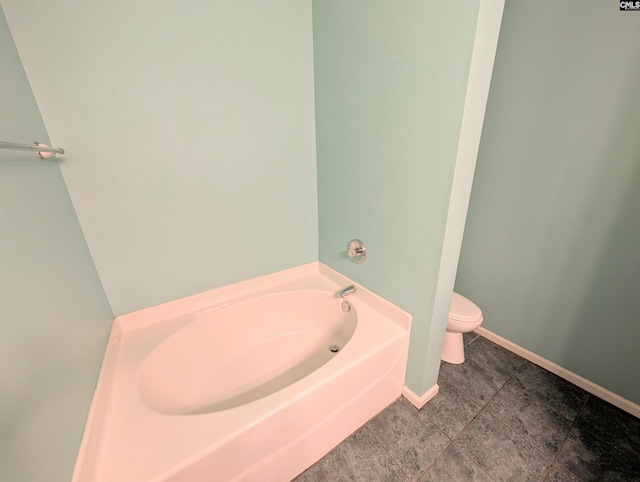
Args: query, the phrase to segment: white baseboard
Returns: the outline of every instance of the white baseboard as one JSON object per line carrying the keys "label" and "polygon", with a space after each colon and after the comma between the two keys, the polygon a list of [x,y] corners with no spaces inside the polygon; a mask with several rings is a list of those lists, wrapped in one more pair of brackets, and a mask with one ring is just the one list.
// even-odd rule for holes
{"label": "white baseboard", "polygon": [[596,396],[627,412],[636,417],[640,418],[640,406],[631,401],[624,398],[556,364],[490,331],[482,327],[473,330],[478,334],[516,354],[551,372]]}
{"label": "white baseboard", "polygon": [[404,386],[402,390],[402,395],[413,405],[418,409],[421,409],[426,403],[432,399],[438,394],[439,390],[439,386],[436,384],[428,390],[421,396],[416,395],[413,391],[408,388],[409,387]]}

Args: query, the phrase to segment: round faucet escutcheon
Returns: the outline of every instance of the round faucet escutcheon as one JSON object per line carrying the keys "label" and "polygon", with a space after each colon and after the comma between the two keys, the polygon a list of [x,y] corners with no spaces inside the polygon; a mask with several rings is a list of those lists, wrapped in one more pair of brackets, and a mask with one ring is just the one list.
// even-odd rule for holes
{"label": "round faucet escutcheon", "polygon": [[354,239],[349,243],[347,253],[349,258],[356,263],[361,263],[365,261],[366,257],[366,249],[362,241],[358,239]]}

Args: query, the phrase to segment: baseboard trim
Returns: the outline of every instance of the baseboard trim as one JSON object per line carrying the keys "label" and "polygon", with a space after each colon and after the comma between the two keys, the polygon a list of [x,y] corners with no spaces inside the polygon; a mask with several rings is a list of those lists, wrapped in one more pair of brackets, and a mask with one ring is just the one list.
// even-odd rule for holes
{"label": "baseboard trim", "polygon": [[418,409],[421,409],[423,406],[437,395],[439,391],[439,386],[436,384],[428,390],[421,396],[416,395],[413,391],[408,388],[409,387],[404,386],[402,390],[402,395],[413,405]]}
{"label": "baseboard trim", "polygon": [[492,332],[482,327],[478,327],[474,332],[518,355],[572,383],[590,393],[604,400],[636,417],[640,418],[640,406],[631,401],[572,372]]}

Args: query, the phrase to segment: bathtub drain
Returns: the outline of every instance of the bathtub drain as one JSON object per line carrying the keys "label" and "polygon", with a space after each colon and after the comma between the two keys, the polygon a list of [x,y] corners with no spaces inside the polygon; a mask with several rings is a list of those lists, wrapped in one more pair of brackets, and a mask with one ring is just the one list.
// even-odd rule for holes
{"label": "bathtub drain", "polygon": [[339,347],[338,346],[334,344],[329,347],[329,350],[333,353],[335,353],[339,351]]}

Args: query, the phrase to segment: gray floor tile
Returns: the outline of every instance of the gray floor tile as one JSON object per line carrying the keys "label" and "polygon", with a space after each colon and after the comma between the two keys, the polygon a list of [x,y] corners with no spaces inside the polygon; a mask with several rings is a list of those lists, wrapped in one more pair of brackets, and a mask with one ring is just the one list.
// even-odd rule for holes
{"label": "gray floor tile", "polygon": [[605,434],[599,435],[587,430],[574,427],[560,453],[557,462],[585,481],[622,481],[627,482],[640,481],[640,454],[624,444],[619,443],[614,434]]}
{"label": "gray floor tile", "polygon": [[329,482],[392,482],[407,481],[406,477],[365,426],[347,439],[326,456],[318,463]]}
{"label": "gray floor tile", "polygon": [[509,377],[502,374],[492,369],[474,362],[474,360],[468,357],[464,363],[458,365],[445,363],[440,367],[439,381],[455,386],[458,390],[462,392],[479,405],[484,406],[497,392],[502,387]]}
{"label": "gray floor tile", "polygon": [[595,396],[590,396],[580,413],[576,421],[576,428],[584,430],[588,430],[600,437],[607,437],[615,441],[616,445],[624,445],[633,450],[640,453],[640,419],[626,412]]}
{"label": "gray floor tile", "polygon": [[570,472],[560,466],[556,464],[551,469],[548,475],[544,480],[547,482],[581,482],[583,481]]}
{"label": "gray floor tile", "polygon": [[464,481],[485,482],[489,482],[492,480],[485,471],[480,468],[473,460],[458,448],[455,444],[452,444],[436,461],[423,477],[419,478],[420,482]]}
{"label": "gray floor tile", "polygon": [[291,482],[327,482],[327,480],[318,464],[315,464],[297,477]]}
{"label": "gray floor tile", "polygon": [[419,477],[435,460],[446,448],[450,443],[450,439],[443,434],[433,423],[424,417],[420,417],[419,411],[403,398],[400,398],[367,424],[368,427],[388,452],[397,462],[405,473],[413,480]]}
{"label": "gray floor tile", "polygon": [[421,414],[427,417],[450,438],[454,439],[482,408],[474,402],[461,391],[445,380],[439,380],[439,392],[437,396],[426,404],[421,410]]}
{"label": "gray floor tile", "polygon": [[501,374],[506,378],[510,378],[525,361],[522,357],[482,337],[479,337],[465,347],[465,355],[479,365],[484,366]]}
{"label": "gray floor tile", "polygon": [[482,337],[479,337],[465,347],[465,362],[459,365],[444,363],[440,370],[439,381],[448,382],[464,393],[474,401],[482,406],[493,397],[509,378],[513,376],[519,366],[524,363],[524,359]]}
{"label": "gray floor tile", "polygon": [[514,377],[520,388],[524,390],[530,395],[552,407],[557,412],[568,419],[574,420],[587,399],[588,393],[580,388],[550,372],[530,362],[528,362],[520,368]]}
{"label": "gray floor tile", "polygon": [[481,411],[478,415],[456,440],[456,444],[495,479],[501,481],[538,481],[542,480],[552,460],[550,456],[546,455],[507,427],[497,419],[485,411]]}
{"label": "gray floor tile", "polygon": [[572,426],[572,421],[560,415],[549,406],[521,390],[514,381],[510,379],[487,405],[485,409],[498,418],[520,435],[549,454],[554,456],[559,451],[567,436]]}

